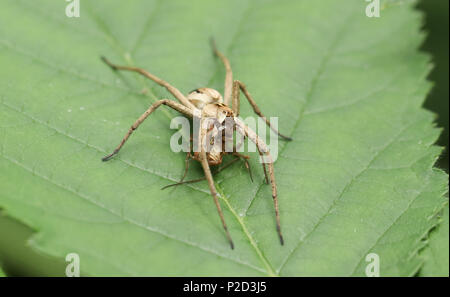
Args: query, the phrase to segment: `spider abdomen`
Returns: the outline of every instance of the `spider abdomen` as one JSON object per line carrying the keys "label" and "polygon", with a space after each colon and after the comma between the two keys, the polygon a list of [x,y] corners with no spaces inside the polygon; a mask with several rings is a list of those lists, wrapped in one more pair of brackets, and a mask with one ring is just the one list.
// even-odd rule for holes
{"label": "spider abdomen", "polygon": [[223,99],[221,95],[217,90],[210,88],[199,88],[192,91],[188,94],[187,99],[196,107],[201,110],[202,109],[208,104],[213,103],[223,103]]}

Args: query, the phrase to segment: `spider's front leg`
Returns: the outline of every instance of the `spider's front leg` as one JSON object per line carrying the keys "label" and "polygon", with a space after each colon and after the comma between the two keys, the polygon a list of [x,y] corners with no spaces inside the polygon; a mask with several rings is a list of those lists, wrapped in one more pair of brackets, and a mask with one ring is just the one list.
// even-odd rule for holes
{"label": "spider's front leg", "polygon": [[168,106],[190,117],[194,116],[193,115],[193,111],[189,108],[179,103],[167,99],[163,99],[157,101],[148,108],[135,122],[130,128],[120,143],[112,153],[102,158],[102,161],[107,161],[111,159],[114,155],[118,153],[128,139],[131,135],[145,120],[149,115],[162,105]]}
{"label": "spider's front leg", "polygon": [[208,163],[206,151],[206,133],[207,129],[204,126],[204,119],[202,116],[200,123],[200,131],[199,135],[200,151],[201,164],[203,168],[205,176],[209,186],[211,194],[212,195],[219,214],[220,218],[228,240],[230,244],[231,249],[234,249],[234,245],[226,224],[221,207],[217,196],[217,192],[214,183],[213,177]]}

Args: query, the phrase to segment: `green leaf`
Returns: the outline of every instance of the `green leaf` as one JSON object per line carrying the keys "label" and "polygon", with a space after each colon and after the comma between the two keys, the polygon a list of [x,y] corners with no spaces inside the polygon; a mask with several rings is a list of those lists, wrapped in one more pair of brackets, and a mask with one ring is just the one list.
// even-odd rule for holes
{"label": "green leaf", "polygon": [[[409,1],[384,6],[380,18],[366,18],[364,1],[242,1],[81,1],[81,18],[66,18],[64,1],[35,1],[1,0],[0,25],[0,207],[37,231],[29,243],[40,252],[63,258],[72,251],[80,255],[82,273],[86,275],[282,275],[365,275],[367,253],[376,253],[380,256],[380,275],[413,275],[423,263],[417,251],[423,247],[422,239],[437,222],[434,215],[443,207],[448,176],[432,166],[442,149],[432,146],[441,131],[433,126],[434,116],[420,107],[431,87],[425,79],[430,69],[429,57],[417,51],[424,37],[420,32],[421,16]],[[113,150],[133,122],[156,99],[170,97],[167,91],[132,73],[114,73],[99,60],[102,54],[118,63],[140,66],[165,79],[185,93],[197,87],[208,86],[223,91],[224,69],[212,53],[207,39],[214,35],[220,49],[230,58],[235,78],[245,82],[261,109],[268,116],[279,116],[280,131],[295,138],[289,143],[280,141],[275,170],[279,192],[281,221],[286,243],[281,247],[277,239],[270,186],[263,184],[263,174],[254,154],[251,161],[255,182],[251,183],[243,165],[238,163],[215,177],[227,223],[236,245],[235,251],[229,248],[206,183],[191,184],[161,191],[162,186],[178,181],[183,171],[185,155],[170,151],[169,140],[174,131],[169,128],[170,118],[177,114],[168,110],[156,112],[137,131],[116,158],[104,164],[100,158]],[[202,176],[200,164],[192,163],[188,179]],[[242,102],[242,117],[253,115],[247,103]]]}
{"label": "green leaf", "polygon": [[1,268],[0,266],[0,277],[5,277],[6,275]]}
{"label": "green leaf", "polygon": [[424,257],[425,262],[420,272],[420,276],[449,276],[449,209],[448,204],[444,211],[442,217],[442,222],[430,235],[428,247],[424,251],[421,255]]}

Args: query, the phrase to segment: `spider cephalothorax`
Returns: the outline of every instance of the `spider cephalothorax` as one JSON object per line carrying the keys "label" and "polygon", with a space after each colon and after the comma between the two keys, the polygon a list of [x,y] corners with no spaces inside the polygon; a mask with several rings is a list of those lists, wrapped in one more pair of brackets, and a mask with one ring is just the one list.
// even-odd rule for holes
{"label": "spider cephalothorax", "polygon": [[[186,96],[170,84],[141,68],[126,66],[120,66],[113,64],[103,57],[101,58],[114,70],[125,70],[137,72],[154,81],[168,90],[180,103],[166,99],[159,100],[154,103],[136,120],[115,150],[101,160],[106,161],[119,152],[119,151],[130,136],[148,116],[160,106],[165,105],[170,107],[189,117],[200,121],[198,138],[200,150],[187,153],[185,171],[181,181],[175,185],[202,180],[206,179],[218,211],[222,224],[231,247],[235,248],[227,228],[218,198],[211,171],[209,166],[221,164],[223,155],[230,154],[244,160],[248,170],[249,168],[248,157],[237,152],[235,147],[230,151],[225,149],[227,129],[238,132],[256,144],[259,153],[263,161],[262,165],[265,173],[266,183],[270,180],[275,211],[276,225],[280,243],[284,243],[280,225],[277,191],[272,159],[269,151],[264,141],[238,118],[239,114],[240,92],[242,91],[256,114],[262,118],[273,131],[286,140],[292,139],[279,133],[261,112],[244,84],[237,80],[233,81],[231,68],[228,59],[217,50],[213,41],[213,52],[221,59],[226,69],[224,97],[218,91],[210,88],[199,88],[192,91]],[[190,158],[199,161],[202,165],[206,178],[191,181],[182,182],[187,172]]]}
{"label": "spider cephalothorax", "polygon": [[[227,151],[226,146],[227,141],[231,144],[233,141],[231,133],[235,130],[234,111],[223,103],[207,103],[202,106],[201,110],[203,122],[200,124],[204,125],[205,134],[205,138],[204,142],[208,164],[214,166],[222,163],[223,155],[232,152],[234,151]],[[197,149],[192,155],[195,160],[201,161],[200,156],[201,158],[200,150]],[[213,91],[218,92],[212,89],[208,89]]]}

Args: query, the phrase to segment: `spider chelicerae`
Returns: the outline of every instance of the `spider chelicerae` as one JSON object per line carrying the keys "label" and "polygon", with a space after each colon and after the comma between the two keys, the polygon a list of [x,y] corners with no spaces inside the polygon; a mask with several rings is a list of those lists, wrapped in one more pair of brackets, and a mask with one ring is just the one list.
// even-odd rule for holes
{"label": "spider chelicerae", "polygon": [[[211,40],[213,50],[215,55],[219,57],[224,65],[226,70],[224,96],[212,88],[197,88],[186,96],[173,86],[145,70],[137,67],[115,65],[104,57],[101,59],[114,70],[124,70],[136,72],[152,80],[161,86],[165,87],[180,103],[167,99],[158,100],[149,107],[134,123],[113,152],[101,159],[107,161],[117,154],[133,132],[144,122],[146,118],[160,106],[165,105],[189,117],[200,121],[198,137],[199,149],[192,153],[187,151],[185,172],[180,182],[174,185],[182,184],[187,172],[188,162],[191,158],[201,163],[205,176],[207,181],[221,220],[226,235],[232,249],[234,249],[234,245],[226,224],[219,201],[210,166],[221,164],[223,155],[231,154],[244,160],[248,169],[248,156],[239,154],[234,146],[232,151],[207,149],[206,142],[214,142],[214,138],[219,138],[218,134],[225,133],[226,129],[225,123],[230,129],[230,122],[233,129],[252,141],[256,146],[262,161],[262,166],[264,171],[266,183],[270,181],[275,211],[276,227],[281,245],[285,244],[281,231],[276,182],[274,172],[273,160],[266,144],[259,136],[239,119],[240,92],[242,91],[256,114],[263,119],[270,128],[282,138],[286,140],[292,140],[291,138],[281,134],[272,126],[270,122],[262,113],[244,84],[238,80],[233,80],[231,67],[228,59],[217,49],[215,42]],[[220,136],[221,141],[225,142],[225,137]],[[211,136],[212,129],[217,134]],[[218,124],[220,129],[213,129]],[[207,123],[206,119],[214,119]],[[208,134],[210,138],[206,141]]]}

